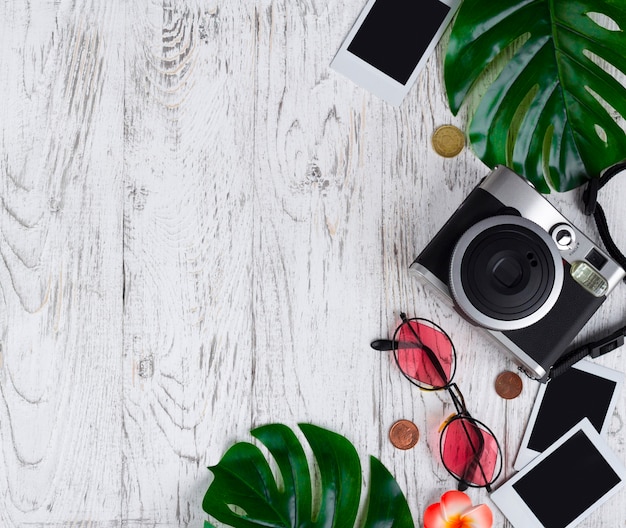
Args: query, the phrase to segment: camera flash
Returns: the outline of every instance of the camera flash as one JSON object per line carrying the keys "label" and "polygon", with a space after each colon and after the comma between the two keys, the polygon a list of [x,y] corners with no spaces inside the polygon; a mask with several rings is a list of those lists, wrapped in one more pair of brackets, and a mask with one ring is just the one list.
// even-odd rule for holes
{"label": "camera flash", "polygon": [[573,279],[580,284],[583,288],[596,297],[601,297],[608,291],[608,281],[591,266],[585,262],[581,261],[577,261],[572,264],[570,272]]}

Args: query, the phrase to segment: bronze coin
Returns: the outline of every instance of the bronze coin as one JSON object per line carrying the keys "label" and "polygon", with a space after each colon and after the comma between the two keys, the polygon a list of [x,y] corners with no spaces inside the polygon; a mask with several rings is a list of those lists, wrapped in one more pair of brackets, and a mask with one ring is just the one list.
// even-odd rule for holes
{"label": "bronze coin", "polygon": [[404,450],[410,449],[416,445],[419,439],[419,432],[417,426],[412,422],[406,419],[402,419],[395,422],[391,427],[389,433],[389,438],[391,442],[396,448]]}
{"label": "bronze coin", "polygon": [[458,128],[452,125],[443,125],[436,129],[432,137],[432,145],[435,151],[440,155],[444,157],[453,157],[459,154],[463,149],[465,145],[465,137],[463,132]]}
{"label": "bronze coin", "polygon": [[499,374],[495,382],[495,390],[499,396],[505,399],[514,399],[521,393],[523,384],[520,376],[514,372],[510,371],[506,371]]}

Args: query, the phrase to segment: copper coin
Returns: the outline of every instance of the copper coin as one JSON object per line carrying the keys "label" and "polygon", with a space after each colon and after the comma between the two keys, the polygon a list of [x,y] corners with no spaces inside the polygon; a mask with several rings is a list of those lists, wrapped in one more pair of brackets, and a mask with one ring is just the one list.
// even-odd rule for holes
{"label": "copper coin", "polygon": [[435,151],[440,155],[444,157],[453,157],[459,154],[463,149],[465,145],[465,137],[463,132],[458,128],[452,125],[443,125],[436,129],[432,137],[432,145]]}
{"label": "copper coin", "polygon": [[499,396],[505,399],[514,399],[521,393],[523,384],[522,385],[522,380],[519,375],[514,372],[506,371],[499,374],[495,382],[495,390]]}
{"label": "copper coin", "polygon": [[412,422],[406,419],[402,419],[395,422],[390,429],[389,434],[389,438],[391,442],[396,448],[404,450],[410,449],[416,445],[419,439],[419,432],[417,426]]}

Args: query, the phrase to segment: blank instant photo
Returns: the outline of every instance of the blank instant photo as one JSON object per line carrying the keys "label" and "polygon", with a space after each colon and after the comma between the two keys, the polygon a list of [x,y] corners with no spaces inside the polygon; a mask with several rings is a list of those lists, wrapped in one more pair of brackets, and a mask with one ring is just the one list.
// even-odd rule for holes
{"label": "blank instant photo", "polygon": [[518,454],[514,464],[514,469],[519,470],[541,453],[582,419],[587,418],[598,432],[603,436],[605,435],[621,389],[624,382],[624,373],[582,359],[561,375],[540,386]]}
{"label": "blank instant photo", "polygon": [[389,103],[398,106],[408,92],[429,57],[432,53],[459,6],[462,0],[369,0],[331,63],[332,68]]}
{"label": "blank instant photo", "polygon": [[515,528],[571,528],[588,516],[622,488],[626,479],[626,468],[586,417],[578,424],[518,473],[493,492],[490,497]]}

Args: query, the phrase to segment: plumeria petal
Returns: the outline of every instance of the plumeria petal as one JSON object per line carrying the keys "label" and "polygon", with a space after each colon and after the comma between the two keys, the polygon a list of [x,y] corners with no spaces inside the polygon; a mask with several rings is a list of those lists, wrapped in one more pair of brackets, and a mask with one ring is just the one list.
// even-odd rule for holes
{"label": "plumeria petal", "polygon": [[491,509],[485,504],[480,504],[466,511],[462,516],[463,521],[467,524],[468,527],[475,528],[491,528],[493,524],[493,515]]}
{"label": "plumeria petal", "polygon": [[424,513],[423,523],[425,528],[447,528],[447,523],[443,516],[443,514],[440,503],[436,503],[428,506]]}
{"label": "plumeria petal", "polygon": [[443,517],[446,519],[450,519],[461,515],[472,507],[472,502],[468,495],[460,491],[455,490],[451,490],[444,493],[441,497],[441,506]]}
{"label": "plumeria petal", "polygon": [[452,490],[445,493],[441,496],[441,502],[429,505],[424,514],[424,528],[492,528],[493,522],[493,515],[491,509],[485,504],[473,506],[471,500],[467,494],[456,490]]}

